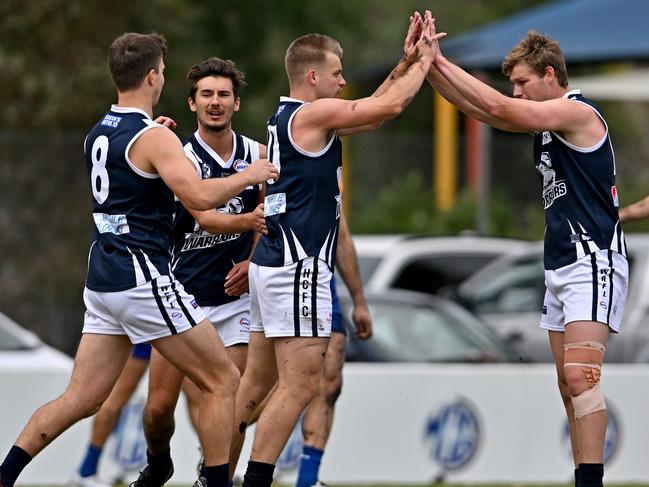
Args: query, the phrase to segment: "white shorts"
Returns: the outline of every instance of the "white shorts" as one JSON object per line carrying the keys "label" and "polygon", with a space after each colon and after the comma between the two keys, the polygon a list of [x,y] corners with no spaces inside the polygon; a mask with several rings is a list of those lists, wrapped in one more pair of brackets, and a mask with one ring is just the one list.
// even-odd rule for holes
{"label": "white shorts", "polygon": [[115,292],[98,292],[85,288],[83,296],[86,309],[84,321],[83,333],[114,335],[127,335],[133,344],[146,342],[186,331],[206,318],[193,296],[187,293],[182,285],[172,275],[159,277],[134,288]]}
{"label": "white shorts", "polygon": [[249,340],[250,324],[250,296],[246,293],[238,300],[218,306],[203,306],[202,308],[205,313],[214,326],[226,348],[238,344],[248,344]]}
{"label": "white shorts", "polygon": [[251,300],[250,307],[251,331],[263,331],[266,337],[329,337],[331,333],[332,317],[332,300],[330,286],[332,274],[331,269],[322,261],[313,257],[309,257],[290,265],[283,267],[271,267],[261,266],[251,263],[249,269],[249,281]]}
{"label": "white shorts", "polygon": [[566,324],[576,321],[589,321],[598,322],[609,326],[612,332],[619,333],[626,300],[628,284],[628,261],[620,254],[611,250],[599,250],[578,260],[574,263],[555,270],[545,270],[546,291],[544,300],[540,327],[547,330],[563,332]]}

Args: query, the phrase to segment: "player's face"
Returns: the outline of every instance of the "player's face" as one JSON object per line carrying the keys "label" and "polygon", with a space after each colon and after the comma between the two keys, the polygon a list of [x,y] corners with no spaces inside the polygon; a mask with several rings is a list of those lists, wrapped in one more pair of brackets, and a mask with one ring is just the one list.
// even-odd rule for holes
{"label": "player's face", "polygon": [[532,69],[527,63],[520,62],[513,67],[509,79],[513,85],[513,97],[518,98],[535,101],[544,101],[551,98],[551,87],[548,75],[541,76]]}
{"label": "player's face", "polygon": [[164,75],[164,70],[165,68],[164,61],[161,59],[159,63],[157,72],[154,71],[153,84],[154,82],[154,88],[153,105],[155,106],[159,101],[164,84],[165,80]]}
{"label": "player's face", "polygon": [[240,103],[239,98],[235,98],[233,88],[232,82],[228,77],[214,76],[209,76],[198,80],[195,100],[189,99],[189,105],[191,110],[197,114],[198,123],[205,129],[213,131],[221,131],[230,128],[232,116],[239,108]]}
{"label": "player's face", "polygon": [[318,78],[317,88],[318,98],[330,98],[337,97],[346,85],[346,82],[342,74],[342,64],[340,58],[332,52],[325,52],[325,59],[316,70]]}

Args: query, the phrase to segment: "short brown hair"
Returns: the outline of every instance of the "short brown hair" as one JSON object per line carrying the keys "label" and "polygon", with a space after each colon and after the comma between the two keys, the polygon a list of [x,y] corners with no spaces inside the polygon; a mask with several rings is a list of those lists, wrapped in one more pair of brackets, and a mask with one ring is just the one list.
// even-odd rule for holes
{"label": "short brown hair", "polygon": [[331,52],[342,59],[343,54],[343,50],[339,42],[335,39],[329,36],[315,33],[311,33],[300,37],[294,40],[288,48],[285,57],[285,68],[290,82],[294,82],[303,73],[306,68],[322,63],[324,61],[326,52]]}
{"label": "short brown hair", "polygon": [[150,34],[126,33],[115,39],[109,49],[109,67],[113,82],[118,91],[122,92],[138,88],[146,76],[152,69],[157,72],[160,61],[164,59],[167,47],[165,38],[161,35],[154,32]]}
{"label": "short brown hair", "polygon": [[558,82],[561,87],[568,87],[568,82],[567,71],[564,56],[558,42],[540,33],[533,31],[528,31],[527,37],[521,40],[508,54],[505,58],[502,64],[502,70],[505,75],[509,77],[515,65],[521,62],[528,64],[539,76],[544,76],[547,65],[553,67]]}
{"label": "short brown hair", "polygon": [[244,73],[238,69],[233,61],[216,57],[211,57],[191,67],[186,78],[188,92],[191,99],[195,101],[198,81],[206,77],[212,76],[229,78],[232,83],[235,98],[239,97],[239,93],[247,86]]}

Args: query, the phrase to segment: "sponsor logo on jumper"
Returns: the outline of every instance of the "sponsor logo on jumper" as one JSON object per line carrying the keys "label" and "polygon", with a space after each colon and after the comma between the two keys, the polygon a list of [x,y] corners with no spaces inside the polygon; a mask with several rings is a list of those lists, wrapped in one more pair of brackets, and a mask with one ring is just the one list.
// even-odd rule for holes
{"label": "sponsor logo on jumper", "polygon": [[592,241],[592,239],[588,234],[578,233],[574,233],[570,235],[570,242],[573,244],[578,243],[582,241]]}
{"label": "sponsor logo on jumper", "polygon": [[618,193],[617,192],[616,186],[611,186],[611,193],[613,201],[615,207],[618,207],[619,205]]}
{"label": "sponsor logo on jumper", "polygon": [[244,160],[239,159],[234,162],[233,167],[237,172],[241,172],[245,170],[249,167],[249,163],[248,162]]}
{"label": "sponsor logo on jumper", "polygon": [[240,237],[241,233],[229,234],[211,234],[201,230],[200,233],[186,233],[181,252],[206,248],[225,243],[233,241]]}
{"label": "sponsor logo on jumper", "polygon": [[118,126],[122,119],[122,117],[107,114],[104,118],[101,123],[102,126],[106,126],[108,127],[115,128]]}
{"label": "sponsor logo on jumper", "polygon": [[126,215],[111,215],[103,213],[93,213],[93,217],[97,230],[101,233],[112,233],[116,235],[126,234],[130,232],[130,228],[127,220]]}

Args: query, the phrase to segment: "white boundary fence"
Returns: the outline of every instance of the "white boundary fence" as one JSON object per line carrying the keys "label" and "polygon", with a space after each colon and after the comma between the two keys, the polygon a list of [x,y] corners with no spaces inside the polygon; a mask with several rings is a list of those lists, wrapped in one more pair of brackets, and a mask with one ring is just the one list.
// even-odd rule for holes
{"label": "white boundary fence", "polygon": [[[323,460],[321,479],[333,483],[427,483],[437,478],[459,483],[498,482],[566,482],[572,478],[572,465],[565,416],[556,385],[554,368],[552,364],[510,365],[347,364],[345,368],[345,382],[336,412],[334,429]],[[646,412],[649,407],[649,366],[612,364],[604,367],[602,386],[610,412],[605,480],[609,482],[649,482],[644,455],[649,428]],[[69,372],[13,370],[0,373],[0,454],[4,455],[21,428],[36,407],[60,393],[67,383]],[[20,480],[24,484],[61,484],[66,482],[81,460],[89,435],[90,420],[86,420],[66,433],[29,465]],[[172,483],[190,485],[195,479],[195,468],[198,458],[197,441],[189,426],[185,404],[181,399],[177,413],[177,428],[172,447],[176,470]],[[111,454],[114,438],[107,446],[100,474],[109,480],[117,469]],[[294,444],[293,454],[283,456],[287,467],[296,462],[300,447]],[[291,482],[295,477],[295,470],[281,471],[282,482]],[[146,389],[143,383],[136,400],[143,401]],[[251,444],[248,440],[242,458],[247,459]]]}

